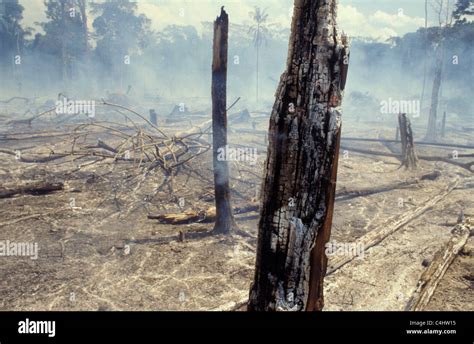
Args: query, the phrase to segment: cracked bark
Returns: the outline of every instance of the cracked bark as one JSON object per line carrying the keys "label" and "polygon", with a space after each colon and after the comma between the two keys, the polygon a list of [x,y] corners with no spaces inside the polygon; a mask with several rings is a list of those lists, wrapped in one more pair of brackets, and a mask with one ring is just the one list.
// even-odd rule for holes
{"label": "cracked bark", "polygon": [[234,219],[230,202],[229,177],[229,170],[227,161],[222,161],[218,159],[218,152],[219,148],[224,148],[227,144],[227,124],[226,101],[227,68],[228,46],[228,31],[229,23],[227,14],[222,6],[220,15],[214,23],[213,57],[212,68],[212,121],[213,143],[213,161],[216,213],[216,222],[214,228],[215,233],[227,234],[237,227]]}
{"label": "cracked bark", "polygon": [[416,169],[418,163],[418,159],[414,148],[414,144],[413,135],[410,122],[406,115],[407,114],[399,114],[398,118],[400,131],[401,143],[401,158],[402,162],[401,165],[408,169]]}
{"label": "cracked bark", "polygon": [[339,109],[347,73],[349,50],[347,38],[338,36],[336,26],[336,0],[295,0],[286,71],[281,76],[269,124],[269,142],[262,193],[255,277],[250,292],[248,309],[258,311],[287,310],[293,311],[312,310],[321,310],[324,304],[322,286],[327,264],[327,258],[324,249],[330,235],[337,169],[341,122]]}

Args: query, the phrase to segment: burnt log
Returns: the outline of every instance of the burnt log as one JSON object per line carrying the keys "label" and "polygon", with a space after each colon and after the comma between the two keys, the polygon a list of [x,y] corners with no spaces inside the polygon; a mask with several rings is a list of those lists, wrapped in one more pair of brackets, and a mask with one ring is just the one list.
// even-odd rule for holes
{"label": "burnt log", "polygon": [[64,183],[58,182],[36,182],[34,183],[28,184],[14,187],[0,188],[0,199],[6,198],[10,198],[17,195],[22,195],[26,194],[33,195],[43,195],[48,194],[55,191],[64,190]]}

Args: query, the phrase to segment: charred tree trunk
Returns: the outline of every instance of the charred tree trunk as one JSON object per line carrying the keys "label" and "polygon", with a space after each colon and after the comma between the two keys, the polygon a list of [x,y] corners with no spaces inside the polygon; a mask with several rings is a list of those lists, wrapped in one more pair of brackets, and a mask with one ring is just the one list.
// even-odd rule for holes
{"label": "charred tree trunk", "polygon": [[401,142],[401,156],[402,162],[401,166],[411,169],[416,169],[418,160],[414,147],[413,135],[410,122],[406,115],[407,114],[399,114],[398,121],[399,119],[399,123]]}
{"label": "charred tree trunk", "polygon": [[213,161],[216,211],[216,222],[214,228],[214,232],[226,234],[236,227],[230,202],[229,177],[229,170],[227,161],[218,158],[221,150],[226,149],[227,143],[227,124],[226,101],[227,66],[228,44],[228,16],[222,6],[220,15],[214,23],[213,57],[212,68],[212,120],[213,142]]}
{"label": "charred tree trunk", "polygon": [[[426,84],[427,64],[427,58],[425,58],[423,64],[423,77],[422,90],[420,98],[420,111],[423,111],[425,92]],[[428,0],[425,0],[424,8],[425,12],[425,16],[424,35],[424,40],[423,44],[425,45],[424,49],[426,54],[427,36],[427,27],[428,21],[427,23],[428,7]]]}
{"label": "charred tree trunk", "polygon": [[436,55],[436,66],[433,84],[430,109],[428,123],[426,138],[427,141],[436,141],[437,137],[437,113],[441,83],[442,75],[443,54],[442,51],[441,43],[437,48]]}
{"label": "charred tree trunk", "polygon": [[258,241],[255,277],[250,292],[248,310],[260,311],[289,310],[294,311],[323,309],[323,281],[327,264],[325,245],[329,239],[331,226],[337,170],[341,120],[338,108],[341,103],[348,63],[348,46],[346,37],[339,38],[336,31],[336,0],[295,0],[294,10],[286,71],[282,75],[276,94],[276,99],[270,119],[269,138],[265,176],[262,187]]}
{"label": "charred tree trunk", "polygon": [[67,74],[68,68],[66,42],[67,41],[66,34],[69,32],[66,30],[67,22],[66,16],[68,16],[66,6],[66,0],[61,0],[60,5],[62,28],[64,31],[61,37],[61,76],[63,84],[64,89],[67,89],[68,73]]}
{"label": "charred tree trunk", "polygon": [[78,3],[81,15],[81,31],[83,44],[84,54],[87,54],[88,50],[88,32],[86,6],[86,0],[79,0],[79,2]]}

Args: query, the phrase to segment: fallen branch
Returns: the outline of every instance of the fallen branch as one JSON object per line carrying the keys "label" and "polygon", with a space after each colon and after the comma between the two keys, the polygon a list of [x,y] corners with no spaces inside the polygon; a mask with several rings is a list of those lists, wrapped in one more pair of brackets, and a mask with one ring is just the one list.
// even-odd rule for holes
{"label": "fallen branch", "polygon": [[152,123],[146,118],[144,116],[133,110],[121,105],[115,104],[110,103],[102,99],[102,105],[104,105],[119,108],[128,111],[133,114],[137,116],[143,120],[149,125],[161,134],[164,138],[168,138],[168,136],[160,129]]}
{"label": "fallen branch", "polygon": [[154,219],[159,220],[160,223],[173,224],[175,225],[180,224],[184,224],[196,222],[212,222],[215,218],[215,207],[210,207],[209,209],[202,211],[196,211],[192,210],[179,213],[175,213],[155,215],[150,214],[148,217],[150,219]]}
{"label": "fallen branch", "polygon": [[50,193],[54,191],[64,190],[64,183],[60,182],[54,182],[56,183],[48,182],[37,182],[39,183],[30,184],[19,186],[12,188],[0,188],[0,199],[5,198],[9,198],[15,195],[23,194],[38,195],[42,195]]}
{"label": "fallen branch", "polygon": [[[465,163],[460,162],[447,158],[443,157],[429,156],[419,155],[418,158],[419,160],[434,161],[438,161],[443,162],[457,166],[465,169],[473,173],[472,167],[474,164],[474,160],[473,162]],[[389,153],[369,150],[346,146],[342,145],[341,149],[358,153],[369,155],[381,156],[388,157],[392,157],[398,159],[401,157],[397,154]]]}
{"label": "fallen branch", "polygon": [[[72,134],[68,132],[64,133],[63,131],[62,133],[54,132],[48,132],[44,131],[46,132],[42,132],[20,133],[16,133],[11,135],[5,134],[0,134],[0,141],[13,141],[28,140],[28,141],[36,139],[44,139],[48,138],[69,136]],[[86,134],[86,132],[81,132],[83,133],[78,133],[81,134]]]}
{"label": "fallen branch", "polygon": [[[420,141],[415,141],[414,144],[419,145],[437,146],[440,147],[451,148],[474,149],[474,146],[457,144],[443,143],[434,142]],[[400,143],[400,140],[380,139],[365,138],[347,137],[343,137],[342,140],[343,141],[370,142],[391,143]]]}
{"label": "fallen branch", "polygon": [[436,254],[434,259],[421,276],[413,295],[410,299],[404,311],[422,311],[427,306],[439,283],[447,270],[457,255],[464,246],[470,234],[470,224],[457,224],[452,231],[453,235],[445,246]]}
{"label": "fallen branch", "polygon": [[5,123],[8,125],[13,124],[13,125],[24,124],[29,124],[27,125],[31,126],[32,121],[46,114],[51,112],[56,111],[56,107],[42,112],[39,114],[26,119],[16,120],[11,120]]}
{"label": "fallen branch", "polygon": [[7,149],[0,149],[0,153],[2,153],[10,155],[15,156],[15,159],[21,162],[28,163],[42,163],[49,162],[55,160],[60,159],[68,155],[69,154],[51,154],[45,157],[24,157],[23,154],[19,154],[15,151],[14,151]]}
{"label": "fallen branch", "polygon": [[401,182],[391,183],[386,185],[373,188],[360,189],[356,190],[347,190],[345,189],[337,192],[336,197],[336,201],[342,201],[349,200],[354,198],[366,196],[385,192],[390,191],[397,189],[402,189],[410,187],[419,183],[420,180],[435,180],[442,174],[438,171],[434,171],[424,175],[419,178]]}
{"label": "fallen branch", "polygon": [[242,98],[240,97],[239,97],[225,110],[228,111],[238,103],[238,101]]}
{"label": "fallen branch", "polygon": [[[391,235],[410,222],[420,216],[428,210],[435,206],[439,202],[447,197],[459,183],[459,179],[452,183],[442,192],[425,203],[421,206],[409,212],[407,212],[401,216],[394,222],[391,220],[387,223],[383,225],[378,229],[373,230],[356,240],[355,245],[362,247],[366,250],[376,245],[382,241],[387,237]],[[331,274],[344,265],[352,261],[356,256],[355,254],[351,255],[338,256],[331,260],[327,271],[327,275]]]}
{"label": "fallen branch", "polygon": [[[191,210],[180,213],[176,213],[153,215],[152,214],[148,215],[148,219],[154,219],[159,220],[160,223],[173,224],[173,225],[193,223],[209,223],[215,221],[216,217],[216,207],[211,207],[203,211]],[[254,211],[258,211],[258,204],[254,203],[250,203],[239,207],[234,207],[233,214],[241,214],[250,212]]]}
{"label": "fallen branch", "polygon": [[54,210],[43,213],[40,213],[28,215],[11,220],[5,222],[1,222],[0,224],[0,228],[1,227],[13,224],[30,219],[36,218],[48,215],[62,211],[68,208],[60,208],[58,209],[54,209]]}
{"label": "fallen branch", "polygon": [[100,148],[101,148],[105,150],[109,151],[113,153],[118,153],[118,150],[110,146],[103,141],[99,139],[98,138],[97,147]]}

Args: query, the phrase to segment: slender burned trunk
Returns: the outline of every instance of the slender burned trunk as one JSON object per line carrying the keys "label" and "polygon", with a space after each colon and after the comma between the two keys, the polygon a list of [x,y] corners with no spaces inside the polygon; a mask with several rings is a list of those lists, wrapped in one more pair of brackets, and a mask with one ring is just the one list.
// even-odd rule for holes
{"label": "slender burned trunk", "polygon": [[87,54],[88,50],[88,32],[86,6],[86,0],[79,0],[78,4],[79,4],[80,11],[81,15],[81,26],[82,42],[83,46],[84,54]]}
{"label": "slender burned trunk", "polygon": [[440,90],[442,77],[443,51],[441,44],[437,46],[436,57],[436,62],[435,73],[433,83],[431,101],[426,138],[427,141],[436,141],[437,137],[437,114],[439,99]]}
{"label": "slender burned trunk", "polygon": [[216,221],[214,229],[215,233],[228,233],[235,227],[235,223],[230,202],[229,177],[229,170],[227,161],[221,158],[226,149],[227,143],[227,125],[226,102],[227,63],[228,45],[228,16],[222,6],[220,15],[216,20],[214,24],[213,58],[212,67],[212,120],[213,142],[213,161],[216,211]]}
{"label": "slender burned trunk", "polygon": [[263,181],[255,277],[250,292],[248,309],[257,311],[280,310],[321,310],[323,306],[323,281],[327,264],[325,245],[329,239],[331,226],[337,170],[337,162],[341,123],[340,114],[337,109],[341,103],[348,63],[348,46],[346,38],[339,39],[336,30],[336,0],[295,0],[294,11],[286,72],[282,75],[276,94],[276,99],[270,119],[269,138],[265,176]]}
{"label": "slender burned trunk", "polygon": [[399,114],[398,121],[399,119],[399,123],[401,142],[401,154],[402,162],[401,166],[405,166],[407,168],[412,169],[416,169],[418,161],[415,151],[414,144],[413,135],[410,122],[406,115],[407,114]]}
{"label": "slender burned trunk", "polygon": [[61,37],[61,76],[63,84],[64,89],[67,89],[68,77],[68,59],[66,45],[67,40],[66,36],[68,32],[66,28],[67,24],[67,18],[66,20],[67,13],[66,4],[66,0],[62,0],[60,3],[61,18],[63,34]]}
{"label": "slender burned trunk", "polygon": [[[423,77],[422,90],[420,98],[420,110],[422,111],[423,110],[425,91],[426,84],[427,64],[427,60],[426,55],[423,61]],[[427,43],[427,26],[428,4],[428,0],[425,0],[424,8],[425,12],[425,19],[424,30],[425,28],[424,35],[424,44],[426,45]],[[426,46],[425,48],[426,51]]]}

